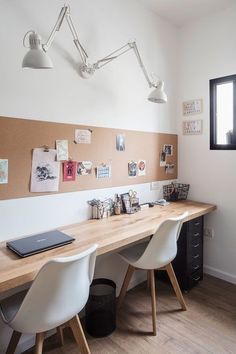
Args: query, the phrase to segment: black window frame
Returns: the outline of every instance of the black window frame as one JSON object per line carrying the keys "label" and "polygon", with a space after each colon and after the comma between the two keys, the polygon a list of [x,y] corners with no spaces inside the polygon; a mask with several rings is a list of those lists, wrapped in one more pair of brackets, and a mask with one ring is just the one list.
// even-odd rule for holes
{"label": "black window frame", "polygon": [[[236,150],[236,75],[230,75],[228,76],[222,77],[210,80],[209,82],[210,100],[210,150]],[[216,119],[216,88],[218,84],[228,83],[226,82],[233,82],[233,140],[234,140],[232,144],[217,144],[216,141],[217,132]]]}

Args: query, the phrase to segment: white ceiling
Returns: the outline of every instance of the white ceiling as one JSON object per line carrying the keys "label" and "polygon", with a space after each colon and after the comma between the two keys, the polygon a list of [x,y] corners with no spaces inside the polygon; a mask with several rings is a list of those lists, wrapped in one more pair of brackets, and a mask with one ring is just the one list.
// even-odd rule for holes
{"label": "white ceiling", "polygon": [[196,20],[209,14],[222,10],[226,8],[236,0],[139,0],[149,8],[159,15],[177,26],[181,26],[193,20]]}

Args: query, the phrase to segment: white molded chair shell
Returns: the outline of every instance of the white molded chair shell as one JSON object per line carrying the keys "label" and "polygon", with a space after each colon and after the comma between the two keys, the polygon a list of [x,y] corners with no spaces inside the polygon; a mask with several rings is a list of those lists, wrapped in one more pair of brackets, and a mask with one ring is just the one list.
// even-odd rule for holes
{"label": "white molded chair shell", "polygon": [[148,270],[161,268],[165,266],[171,262],[175,257],[177,253],[177,242],[183,222],[188,215],[188,212],[184,212],[181,216],[173,218],[168,219],[161,224],[158,228],[150,241],[145,242],[137,244],[126,249],[120,252],[119,254],[124,260],[135,268],[146,269]]}
{"label": "white molded chair shell", "polygon": [[68,321],[82,310],[87,301],[89,293],[89,287],[93,278],[95,263],[97,245],[94,245],[85,251],[77,255],[73,256],[58,258],[52,260],[45,264],[38,273],[13,319],[4,320],[16,331],[23,333],[37,333],[44,332],[57,327]]}

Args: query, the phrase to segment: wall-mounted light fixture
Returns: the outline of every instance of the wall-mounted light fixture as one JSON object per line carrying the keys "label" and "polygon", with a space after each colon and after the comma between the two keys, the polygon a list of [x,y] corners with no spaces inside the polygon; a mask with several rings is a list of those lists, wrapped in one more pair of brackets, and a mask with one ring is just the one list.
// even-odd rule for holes
{"label": "wall-mounted light fixture", "polygon": [[53,68],[53,64],[47,53],[54,39],[56,34],[60,29],[64,19],[66,18],[68,24],[72,34],[74,43],[80,55],[82,62],[80,69],[81,74],[83,78],[89,78],[99,69],[130,50],[133,50],[150,88],[155,88],[148,97],[148,100],[155,103],[167,103],[167,96],[164,90],[164,82],[161,80],[152,78],[152,80],[150,79],[142,60],[135,41],[130,42],[94,63],[93,64],[89,63],[88,56],[85,50],[79,40],[77,32],[71,18],[70,9],[68,5],[65,5],[61,10],[56,23],[46,43],[42,44],[40,36],[36,32],[32,31],[27,32],[23,41],[25,47],[26,38],[28,35],[29,43],[29,50],[23,60],[22,66],[24,67],[36,69],[48,69]]}

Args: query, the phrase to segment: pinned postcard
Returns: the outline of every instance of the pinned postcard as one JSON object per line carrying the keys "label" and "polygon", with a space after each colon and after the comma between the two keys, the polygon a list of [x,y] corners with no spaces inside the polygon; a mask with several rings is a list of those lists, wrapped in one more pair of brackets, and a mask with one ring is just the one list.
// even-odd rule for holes
{"label": "pinned postcard", "polygon": [[96,173],[97,179],[106,178],[110,178],[111,176],[111,165],[107,165],[103,164],[99,166],[96,169]]}
{"label": "pinned postcard", "polygon": [[166,155],[165,151],[162,151],[160,154],[160,167],[165,167],[166,165]]}
{"label": "pinned postcard", "polygon": [[83,162],[78,162],[77,171],[77,175],[79,176],[86,175],[90,175],[92,172],[92,162],[90,161],[81,161]]}
{"label": "pinned postcard", "polygon": [[57,157],[57,161],[64,161],[68,160],[68,140],[56,140]]}
{"label": "pinned postcard", "polygon": [[145,176],[146,174],[146,161],[144,160],[139,160],[137,166],[138,176]]}
{"label": "pinned postcard", "polygon": [[63,181],[75,181],[76,175],[76,167],[77,163],[74,161],[70,160],[65,162],[64,161],[63,168]]}
{"label": "pinned postcard", "polygon": [[131,177],[136,177],[137,175],[137,162],[133,161],[130,161],[128,164],[128,176]]}
{"label": "pinned postcard", "polygon": [[31,185],[30,192],[54,192],[59,190],[59,185],[60,163],[55,161],[57,151],[54,149],[50,149],[46,150],[41,148],[37,148],[33,150],[32,170],[31,177]]}
{"label": "pinned postcard", "polygon": [[88,129],[84,130],[80,129],[75,129],[75,143],[80,144],[91,144],[91,137],[92,131]]}
{"label": "pinned postcard", "polygon": [[0,159],[0,184],[7,184],[8,182],[8,159]]}
{"label": "pinned postcard", "polygon": [[125,135],[123,134],[118,134],[116,137],[116,150],[119,151],[125,151]]}
{"label": "pinned postcard", "polygon": [[166,174],[174,174],[174,169],[175,165],[170,163],[171,164],[166,164],[165,169]]}

